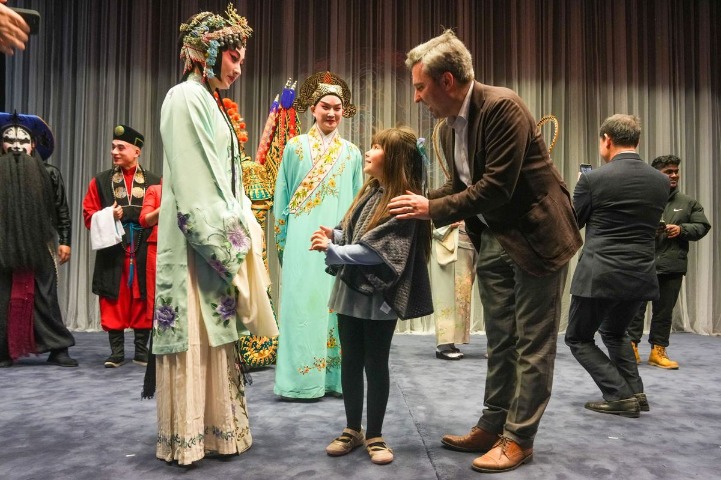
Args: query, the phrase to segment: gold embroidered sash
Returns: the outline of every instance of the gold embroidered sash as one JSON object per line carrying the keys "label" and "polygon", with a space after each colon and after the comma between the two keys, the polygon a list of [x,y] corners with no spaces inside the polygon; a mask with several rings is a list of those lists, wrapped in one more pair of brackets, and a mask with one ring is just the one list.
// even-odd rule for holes
{"label": "gold embroidered sash", "polygon": [[289,202],[288,209],[288,213],[296,214],[323,183],[341,157],[341,153],[343,148],[343,143],[338,133],[335,134],[329,146],[324,150],[323,142],[320,134],[317,125],[313,125],[308,134],[313,165],[294,192]]}

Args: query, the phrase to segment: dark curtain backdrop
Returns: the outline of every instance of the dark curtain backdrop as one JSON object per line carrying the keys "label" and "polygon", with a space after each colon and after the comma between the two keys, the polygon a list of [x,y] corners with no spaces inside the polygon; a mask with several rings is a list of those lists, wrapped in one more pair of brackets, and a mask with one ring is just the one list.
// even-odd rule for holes
{"label": "dark curtain backdrop", "polygon": [[[671,152],[683,158],[681,189],[703,203],[712,225],[719,226],[719,152],[721,148],[720,2],[716,0],[447,0],[247,0],[234,3],[256,31],[249,42],[243,76],[227,94],[238,102],[249,127],[251,151],[253,155],[271,100],[289,77],[301,80],[316,71],[330,69],[348,80],[359,113],[340,127],[345,136],[366,150],[373,130],[404,122],[429,138],[434,122],[424,107],[413,104],[410,76],[403,63],[408,49],[451,27],[473,52],[477,80],[518,90],[536,116],[552,113],[560,120],[560,138],[552,157],[571,188],[575,185],[579,163],[598,165],[597,134],[601,120],[615,112],[639,114],[644,124],[640,154],[647,160]],[[159,173],[163,162],[158,116],[165,93],[180,77],[177,42],[178,25],[199,10],[223,11],[227,1],[114,0],[10,0],[12,5],[39,10],[42,16],[40,33],[32,38],[26,51],[7,58],[4,79],[5,109],[42,116],[55,131],[57,147],[50,161],[59,167],[65,179],[74,215],[72,262],[60,269],[60,295],[67,325],[76,330],[99,329],[97,298],[89,290],[94,257],[82,219],[81,202],[92,175],[111,166],[109,150],[113,125],[126,122],[147,135],[141,163]],[[691,248],[689,268],[675,316],[676,328],[707,334],[721,333],[721,305],[718,240],[714,230]],[[403,330],[432,330],[431,318],[404,323]],[[474,330],[483,329],[481,309],[476,307]],[[309,115],[302,116],[304,130],[309,126]]]}

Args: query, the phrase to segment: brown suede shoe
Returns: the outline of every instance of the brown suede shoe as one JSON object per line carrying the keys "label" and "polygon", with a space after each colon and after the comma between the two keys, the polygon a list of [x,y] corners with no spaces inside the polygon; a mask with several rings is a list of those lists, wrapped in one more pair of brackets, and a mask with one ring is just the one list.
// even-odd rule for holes
{"label": "brown suede shoe", "polygon": [[486,452],[492,448],[498,439],[499,435],[488,432],[475,425],[468,434],[463,436],[449,435],[444,435],[440,442],[447,448],[458,451],[467,452]]}
{"label": "brown suede shoe", "polygon": [[477,471],[485,473],[499,473],[513,470],[525,463],[532,461],[533,455],[533,448],[522,449],[519,444],[507,437],[501,436],[492,449],[482,456],[475,459],[472,464],[472,468]]}

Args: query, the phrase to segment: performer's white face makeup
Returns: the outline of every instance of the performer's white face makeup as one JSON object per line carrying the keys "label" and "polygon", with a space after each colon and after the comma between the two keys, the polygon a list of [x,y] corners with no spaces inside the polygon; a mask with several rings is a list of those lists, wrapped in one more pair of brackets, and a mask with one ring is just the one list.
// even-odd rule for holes
{"label": "performer's white face makeup", "polygon": [[242,47],[235,49],[231,49],[225,50],[222,54],[221,72],[220,75],[213,78],[208,79],[210,85],[212,89],[227,90],[240,76],[245,57],[246,49]]}
{"label": "performer's white face makeup", "polygon": [[33,147],[31,135],[28,131],[21,127],[11,126],[4,131],[2,135],[3,139],[3,143],[2,148],[4,153],[13,152],[23,152],[31,156],[31,154]]}
{"label": "performer's white face makeup", "polygon": [[363,172],[377,179],[383,184],[383,167],[385,159],[384,149],[378,144],[373,144],[370,149],[365,154],[365,160]]}
{"label": "performer's white face makeup", "polygon": [[140,153],[140,149],[137,147],[127,142],[115,139],[112,143],[112,148],[111,152],[114,165],[119,166],[126,170],[135,167],[137,164]]}
{"label": "performer's white face makeup", "polygon": [[311,106],[311,111],[317,123],[320,130],[326,135],[331,133],[338,128],[338,126],[342,118],[343,110],[342,102],[339,97],[332,95],[326,95],[319,100],[314,106]]}

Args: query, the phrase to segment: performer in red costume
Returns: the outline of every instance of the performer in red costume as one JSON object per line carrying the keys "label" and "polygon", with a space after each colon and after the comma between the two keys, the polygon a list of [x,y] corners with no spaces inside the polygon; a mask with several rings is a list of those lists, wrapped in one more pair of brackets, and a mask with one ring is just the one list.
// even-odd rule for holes
{"label": "performer in red costume", "polygon": [[120,367],[124,362],[124,330],[131,327],[135,332],[135,349],[134,362],[143,365],[147,364],[148,350],[147,346],[152,322],[150,316],[146,315],[146,265],[148,240],[151,230],[143,228],[138,221],[147,187],[160,184],[160,178],[140,165],[138,161],[144,142],[144,136],[128,126],[119,125],[114,128],[112,146],[113,168],[99,173],[91,180],[83,204],[83,214],[86,227],[91,230],[91,235],[100,235],[105,217],[112,215],[111,226],[114,221],[121,221],[125,232],[120,243],[97,250],[92,289],[99,297],[102,328],[109,333],[111,355],[103,362],[106,368]]}
{"label": "performer in red costume", "polygon": [[146,316],[152,325],[154,311],[155,283],[156,273],[157,241],[157,227],[161,201],[161,185],[153,185],[147,188],[139,218],[139,222],[142,227],[151,231],[147,241],[146,282]]}

